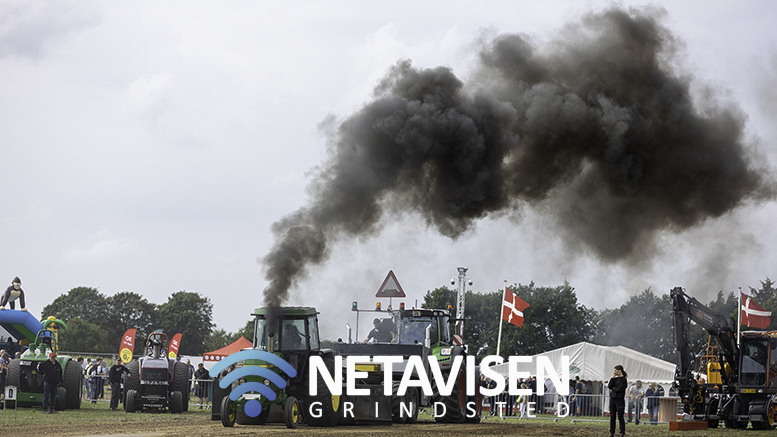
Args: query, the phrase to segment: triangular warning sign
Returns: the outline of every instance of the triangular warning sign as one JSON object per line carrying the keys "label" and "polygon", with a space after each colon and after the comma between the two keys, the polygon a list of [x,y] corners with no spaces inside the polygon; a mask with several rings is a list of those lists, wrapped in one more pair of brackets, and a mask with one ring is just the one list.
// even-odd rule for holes
{"label": "triangular warning sign", "polygon": [[377,292],[376,297],[381,298],[385,298],[406,297],[406,296],[394,273],[390,270],[383,283]]}

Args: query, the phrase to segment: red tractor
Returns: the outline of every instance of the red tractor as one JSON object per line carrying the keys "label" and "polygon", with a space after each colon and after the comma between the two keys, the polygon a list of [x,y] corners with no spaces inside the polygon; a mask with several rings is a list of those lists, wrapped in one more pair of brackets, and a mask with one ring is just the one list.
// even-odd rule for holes
{"label": "red tractor", "polygon": [[131,374],[125,380],[124,410],[128,412],[142,411],[150,409],[166,409],[173,413],[180,413],[188,410],[189,386],[189,374],[187,365],[168,357],[168,343],[167,336],[162,332],[157,331],[150,333],[146,342],[145,355],[125,365]]}

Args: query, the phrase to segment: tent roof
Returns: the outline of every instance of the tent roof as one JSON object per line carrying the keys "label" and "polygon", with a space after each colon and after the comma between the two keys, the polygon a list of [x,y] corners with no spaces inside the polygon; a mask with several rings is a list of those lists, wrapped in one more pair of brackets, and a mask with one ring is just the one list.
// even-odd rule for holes
{"label": "tent roof", "polygon": [[203,354],[203,360],[216,362],[228,356],[245,348],[250,348],[254,345],[248,340],[245,337],[241,336],[238,340],[222,348],[209,352]]}
{"label": "tent roof", "polygon": [[[569,378],[577,376],[584,380],[603,381],[609,380],[614,366],[618,364],[623,365],[630,382],[639,379],[646,382],[651,381],[659,383],[670,383],[674,380],[676,364],[621,346],[602,346],[584,342],[545,352],[532,356],[547,356],[556,370],[561,371],[561,356],[569,356]],[[517,366],[519,371],[527,371],[534,376],[536,372],[536,360],[532,359],[531,363],[521,363]],[[504,375],[508,375],[508,363],[490,367],[496,372]]]}

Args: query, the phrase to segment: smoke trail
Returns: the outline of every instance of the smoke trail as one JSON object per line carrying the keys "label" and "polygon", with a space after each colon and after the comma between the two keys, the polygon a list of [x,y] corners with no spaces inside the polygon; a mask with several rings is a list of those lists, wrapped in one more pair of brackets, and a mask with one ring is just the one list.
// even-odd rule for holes
{"label": "smoke trail", "polygon": [[395,64],[375,90],[375,98],[343,122],[330,134],[330,156],[311,185],[312,204],[273,225],[277,243],[263,260],[269,282],[265,290],[265,305],[281,305],[290,287],[305,274],[306,266],[327,260],[327,245],[338,238],[368,237],[380,232],[380,217],[400,211],[415,211],[441,234],[456,239],[478,219],[528,206],[542,208],[553,216],[565,241],[607,262],[631,262],[648,257],[660,231],[679,232],[725,214],[747,203],[774,198],[775,185],[743,139],[744,116],[735,105],[721,106],[712,92],[705,102],[695,102],[690,95],[690,78],[672,72],[677,41],[660,23],[662,11],[613,9],[588,15],[563,29],[560,37],[547,47],[535,47],[521,35],[502,35],[486,43],[480,53],[480,64],[474,79],[466,85],[448,68],[416,69],[407,60]]}

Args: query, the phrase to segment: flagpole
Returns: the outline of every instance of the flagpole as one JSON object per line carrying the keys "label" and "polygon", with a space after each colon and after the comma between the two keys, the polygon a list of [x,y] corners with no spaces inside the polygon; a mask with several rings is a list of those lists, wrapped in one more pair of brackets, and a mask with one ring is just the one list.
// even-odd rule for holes
{"label": "flagpole", "polygon": [[497,352],[497,356],[501,356],[500,353],[501,340],[502,328],[502,322],[503,318],[502,316],[504,308],[504,294],[505,294],[507,290],[506,285],[506,280],[504,280],[504,283],[503,298],[501,299],[499,311],[499,330],[498,337]]}
{"label": "flagpole", "polygon": [[742,294],[741,287],[739,287],[738,304],[737,314],[738,316],[737,321],[738,319],[737,330],[737,344],[738,348],[740,346],[741,328],[741,320],[742,304],[741,300]]}

